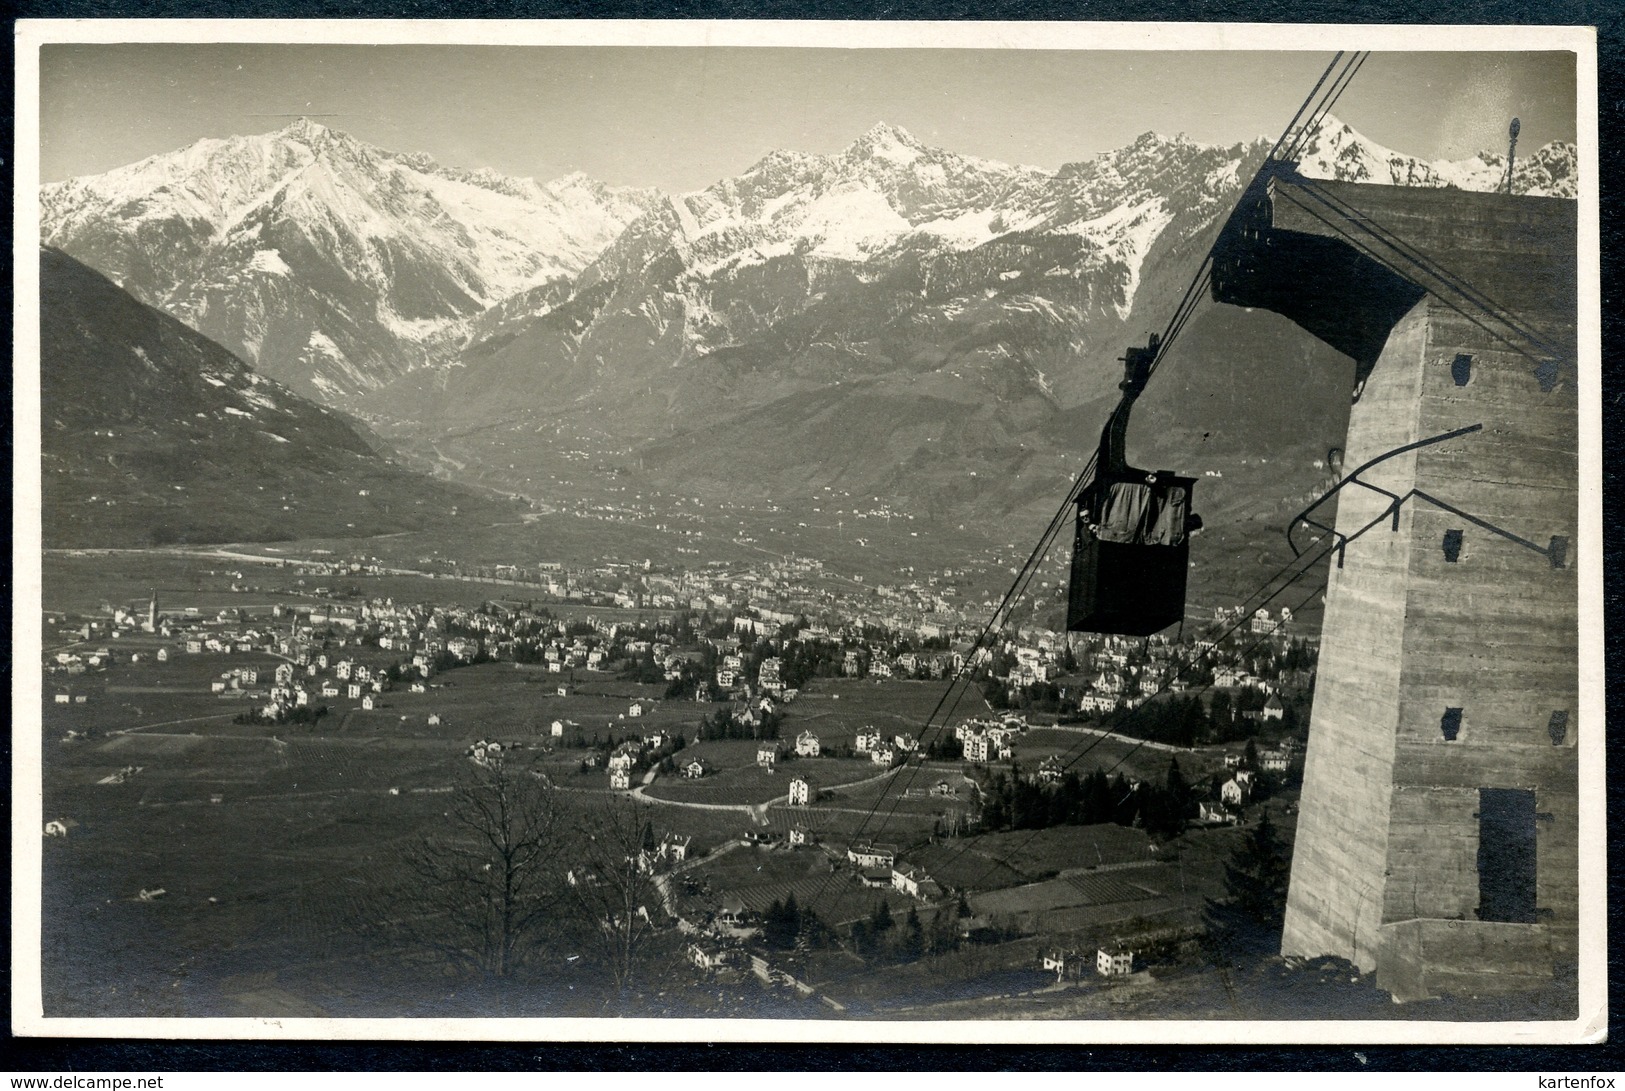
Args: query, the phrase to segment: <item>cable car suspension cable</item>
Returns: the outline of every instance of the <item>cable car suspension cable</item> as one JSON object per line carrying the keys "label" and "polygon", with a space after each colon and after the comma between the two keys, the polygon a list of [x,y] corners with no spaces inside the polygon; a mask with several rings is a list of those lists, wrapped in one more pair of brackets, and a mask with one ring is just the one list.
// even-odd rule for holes
{"label": "cable car suspension cable", "polygon": [[[972,648],[970,657],[955,669],[948,688],[922,730],[921,745],[934,720],[962,678],[967,667],[975,663],[989,636],[1004,629],[1037,569],[1042,564],[1072,509],[1098,467],[1098,450],[1075,479],[1067,495]],[[1145,376],[1146,381],[1154,374],[1202,300],[1207,298],[1206,286],[1211,282],[1212,247],[1210,247],[1185,291],[1158,344]],[[1269,158],[1273,157],[1292,132],[1292,127],[1304,114],[1344,55],[1341,51],[1333,59],[1272,148]],[[1328,93],[1325,108],[1336,101],[1364,60],[1346,66],[1343,73],[1334,79],[1335,94]],[[855,844],[877,812],[887,792],[884,788],[848,842],[848,848]],[[814,905],[823,895],[834,876],[834,872],[814,897]],[[963,695],[962,688],[950,711],[950,717]],[[895,814],[897,803],[895,799],[887,819]],[[936,730],[946,730],[945,720]]]}

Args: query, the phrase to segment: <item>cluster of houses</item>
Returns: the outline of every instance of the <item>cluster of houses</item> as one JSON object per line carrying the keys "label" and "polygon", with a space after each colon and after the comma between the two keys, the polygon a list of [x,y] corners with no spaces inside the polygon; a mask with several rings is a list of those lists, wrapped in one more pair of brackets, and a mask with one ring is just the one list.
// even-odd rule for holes
{"label": "cluster of houses", "polygon": [[1257,768],[1248,768],[1245,755],[1231,752],[1225,756],[1225,769],[1230,775],[1219,784],[1219,799],[1199,801],[1197,822],[1208,825],[1237,824],[1241,819],[1241,810],[1250,802],[1257,787],[1259,773],[1286,774],[1296,758],[1300,743],[1291,737],[1283,740],[1278,748],[1257,751]]}
{"label": "cluster of houses", "polygon": [[871,725],[864,728],[855,735],[854,748],[859,754],[866,754],[873,765],[888,769],[902,762],[906,762],[919,751],[919,742],[912,733],[900,732],[889,738]]}
{"label": "cluster of houses", "polygon": [[520,744],[516,743],[505,744],[498,741],[487,740],[482,738],[471,744],[465,749],[465,755],[475,764],[487,767],[492,767],[500,764],[505,754],[520,748]]}
{"label": "cluster of houses", "polygon": [[[611,790],[628,790],[632,788],[635,774],[672,756],[681,748],[682,740],[663,730],[653,730],[641,736],[629,737],[614,747],[603,760],[608,776]],[[678,766],[683,776],[697,777],[704,776],[709,770],[709,765],[701,759],[693,759]],[[596,766],[599,754],[593,753],[583,762],[589,767]],[[690,772],[690,767],[697,764],[701,767],[697,772]]]}
{"label": "cluster of houses", "polygon": [[944,896],[940,884],[919,867],[898,860],[898,850],[895,845],[858,840],[848,846],[846,857],[848,863],[854,867],[859,881],[865,886],[877,889],[890,889],[928,903],[939,900]]}
{"label": "cluster of houses", "polygon": [[1122,944],[1112,944],[1087,952],[1069,948],[1048,950],[1039,957],[1043,971],[1056,973],[1057,983],[1080,980],[1091,971],[1105,978],[1122,978],[1134,974],[1136,967],[1136,951]]}
{"label": "cluster of houses", "polygon": [[637,861],[639,870],[646,874],[651,874],[681,864],[687,860],[692,838],[688,836],[680,836],[667,832],[654,847],[641,849]]}
{"label": "cluster of houses", "polygon": [[[1134,708],[1160,693],[1183,693],[1195,687],[1194,680],[1211,672],[1214,687],[1256,691],[1274,702],[1262,713],[1256,710],[1244,713],[1249,719],[1280,718],[1283,709],[1277,694],[1280,684],[1306,685],[1308,678],[1279,668],[1280,656],[1290,639],[1291,610],[1283,607],[1279,621],[1264,610],[1258,611],[1248,626],[1242,626],[1240,614],[1221,607],[1215,620],[1238,630],[1250,628],[1253,633],[1268,633],[1277,638],[1260,651],[1256,640],[1243,645],[1202,637],[1186,645],[1162,635],[1141,643],[1116,636],[1095,637],[1077,652],[1077,684],[1067,686],[1067,696],[1082,713],[1107,713],[1122,708]],[[1018,659],[1031,653],[1018,649]],[[1249,670],[1249,662],[1259,671]]]}
{"label": "cluster of houses", "polygon": [[1026,722],[1013,716],[1002,720],[968,719],[955,726],[955,737],[961,746],[965,760],[978,764],[1012,760],[1015,752],[1015,740],[1026,728]]}
{"label": "cluster of houses", "polygon": [[1241,606],[1221,606],[1215,608],[1213,618],[1216,625],[1244,630],[1253,635],[1272,635],[1282,639],[1290,638],[1293,627],[1293,612],[1290,607],[1284,606],[1274,616],[1267,608],[1257,608],[1249,617]]}

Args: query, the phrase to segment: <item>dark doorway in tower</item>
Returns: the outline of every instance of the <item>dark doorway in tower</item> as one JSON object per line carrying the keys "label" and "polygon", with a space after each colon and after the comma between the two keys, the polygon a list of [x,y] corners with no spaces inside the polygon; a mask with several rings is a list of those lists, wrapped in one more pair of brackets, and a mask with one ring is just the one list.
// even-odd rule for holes
{"label": "dark doorway in tower", "polygon": [[1533,923],[1536,919],[1536,817],[1534,792],[1529,790],[1480,788],[1478,869],[1479,883],[1478,919],[1492,922]]}

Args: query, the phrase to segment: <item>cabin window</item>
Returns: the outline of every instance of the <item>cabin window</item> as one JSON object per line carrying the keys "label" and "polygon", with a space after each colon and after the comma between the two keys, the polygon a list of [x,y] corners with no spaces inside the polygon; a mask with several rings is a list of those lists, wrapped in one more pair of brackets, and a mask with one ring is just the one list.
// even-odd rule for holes
{"label": "cabin window", "polygon": [[1441,719],[1440,727],[1442,735],[1445,741],[1457,741],[1461,729],[1463,716],[1463,710],[1459,707],[1447,707]]}
{"label": "cabin window", "polygon": [[1442,549],[1446,563],[1457,563],[1460,557],[1463,543],[1464,533],[1462,529],[1450,529],[1443,534]]}
{"label": "cabin window", "polygon": [[1479,845],[1477,859],[1479,886],[1479,920],[1512,923],[1533,923],[1536,919],[1536,817],[1534,792],[1530,790],[1482,788],[1479,793]]}
{"label": "cabin window", "polygon": [[1562,746],[1567,740],[1568,734],[1569,714],[1567,710],[1556,710],[1551,713],[1548,726],[1549,736],[1553,746]]}
{"label": "cabin window", "polygon": [[1466,387],[1471,379],[1472,359],[1471,354],[1456,354],[1451,365],[1451,375],[1456,387]]}
{"label": "cabin window", "polygon": [[1138,482],[1114,482],[1106,488],[1102,497],[1100,515],[1095,534],[1100,541],[1144,545],[1179,545],[1184,541],[1186,532],[1187,494],[1183,488],[1158,487]]}

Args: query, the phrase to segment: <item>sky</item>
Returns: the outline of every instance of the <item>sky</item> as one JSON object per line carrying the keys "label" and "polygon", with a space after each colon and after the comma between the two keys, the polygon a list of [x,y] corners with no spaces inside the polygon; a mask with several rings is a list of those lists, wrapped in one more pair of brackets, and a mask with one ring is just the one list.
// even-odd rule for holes
{"label": "sky", "polygon": [[[970,155],[1052,169],[1126,144],[1148,130],[1223,145],[1280,133],[1332,57],[1330,52],[851,49],[701,47],[178,44],[60,45],[42,46],[40,58],[41,181],[95,173],[209,138],[272,131],[304,115],[388,150],[426,152],[443,164],[547,180],[578,170],[605,183],[690,192],[742,171],[773,149],[837,152],[878,121],[899,125],[927,144]],[[1575,65],[1572,53],[1374,53],[1333,111],[1373,141],[1425,159],[1464,158],[1485,149],[1505,152],[1509,119],[1521,118],[1520,153],[1575,136]]]}

